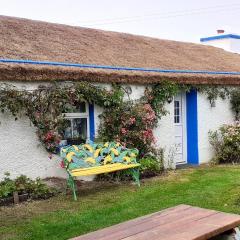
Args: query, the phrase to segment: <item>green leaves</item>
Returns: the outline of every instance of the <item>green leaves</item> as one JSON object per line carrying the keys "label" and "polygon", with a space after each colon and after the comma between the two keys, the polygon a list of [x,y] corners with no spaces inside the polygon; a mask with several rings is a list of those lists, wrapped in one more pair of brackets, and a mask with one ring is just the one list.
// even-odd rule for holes
{"label": "green leaves", "polygon": [[[0,110],[3,114],[7,111],[11,113],[16,121],[17,119],[23,115],[27,115],[36,128],[39,139],[49,152],[56,152],[58,144],[62,137],[64,127],[66,123],[64,119],[63,113],[68,111],[69,108],[76,107],[82,102],[85,101],[96,104],[103,107],[110,107],[112,106],[117,107],[123,100],[123,92],[121,86],[115,84],[112,86],[112,90],[107,91],[107,90],[86,82],[78,82],[70,84],[62,84],[57,82],[47,86],[39,86],[38,89],[32,90],[28,90],[24,89],[20,90],[13,85],[5,84],[0,85]],[[50,133],[52,137],[49,138]]]}
{"label": "green leaves", "polygon": [[234,89],[231,93],[230,100],[232,108],[232,109],[235,113],[235,116],[236,120],[240,120],[240,89]]}
{"label": "green leaves", "polygon": [[3,181],[0,182],[0,199],[5,198],[11,196],[13,196],[13,192],[17,192],[20,194],[28,193],[31,198],[35,199],[42,198],[46,198],[51,196],[56,193],[56,189],[50,188],[44,183],[42,181],[39,177],[35,180],[33,180],[24,175],[20,175],[20,176],[13,180],[10,178],[10,174],[9,173],[5,173],[5,177]]}
{"label": "green leaves", "polygon": [[167,114],[168,113],[165,108],[165,104],[170,101],[172,101],[173,98],[181,89],[176,83],[164,81],[164,82],[153,85],[151,89],[147,89],[145,93],[146,95],[147,100],[151,105],[154,110],[155,111],[158,118],[161,119],[161,117]]}
{"label": "green leaves", "polygon": [[239,163],[240,161],[240,123],[236,121],[236,123],[229,125],[223,125],[219,130],[215,131],[210,131],[209,134],[209,140],[215,152],[215,159],[214,159],[216,163]]}
{"label": "green leaves", "polygon": [[[220,97],[224,99],[231,96],[232,109],[236,114],[236,119],[240,119],[240,89],[230,89],[224,86],[187,85],[166,81],[158,83],[146,88],[144,97],[134,102],[128,101],[124,102],[124,88],[119,84],[114,83],[110,90],[101,87],[87,82],[82,81],[73,83],[62,83],[56,82],[46,86],[40,86],[34,90],[19,89],[13,85],[9,84],[4,84],[0,85],[0,109],[1,113],[10,112],[16,121],[23,115],[28,116],[30,120],[37,129],[39,139],[49,152],[55,152],[62,137],[64,128],[66,124],[63,114],[73,107],[77,107],[83,100],[97,105],[103,107],[105,111],[101,118],[101,123],[100,130],[103,140],[113,140],[113,138],[118,138],[121,125],[117,119],[126,113],[130,113],[126,117],[136,117],[136,127],[142,126],[141,116],[134,106],[138,104],[150,104],[156,115],[155,122],[151,125],[151,129],[157,124],[157,120],[168,113],[165,107],[166,103],[172,101],[174,96],[181,91],[187,92],[194,88],[207,95],[210,102]],[[50,133],[54,135],[46,141],[46,135]],[[130,132],[133,138],[137,139],[136,132]],[[110,121],[105,124],[104,121]]]}

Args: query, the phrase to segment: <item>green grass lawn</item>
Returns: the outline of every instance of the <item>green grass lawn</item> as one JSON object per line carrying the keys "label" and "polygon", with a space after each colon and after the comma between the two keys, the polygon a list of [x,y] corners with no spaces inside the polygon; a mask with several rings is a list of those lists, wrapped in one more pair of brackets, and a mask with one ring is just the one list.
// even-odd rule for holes
{"label": "green grass lawn", "polygon": [[12,207],[8,207],[0,208],[0,239],[32,239],[36,240],[41,239],[66,239],[121,222],[180,204],[188,204],[196,206],[240,214],[240,166],[218,166],[214,167],[203,167],[191,169],[178,170],[170,173],[166,176],[145,180],[140,188],[129,184],[117,185],[119,184],[103,184],[101,187],[97,186],[90,189],[80,189],[78,201],[74,202],[71,196],[61,195],[48,200],[27,203]]}

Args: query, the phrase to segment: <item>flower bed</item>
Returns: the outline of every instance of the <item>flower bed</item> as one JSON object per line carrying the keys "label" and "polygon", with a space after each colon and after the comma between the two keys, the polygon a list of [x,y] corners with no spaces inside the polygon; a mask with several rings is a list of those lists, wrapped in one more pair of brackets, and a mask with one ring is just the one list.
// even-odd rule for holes
{"label": "flower bed", "polygon": [[15,179],[14,180],[10,178],[10,174],[6,172],[4,180],[0,182],[0,206],[26,201],[32,199],[46,199],[56,194],[57,193],[56,189],[48,187],[40,178],[35,179],[37,180],[32,180],[29,178],[23,175],[20,176]]}

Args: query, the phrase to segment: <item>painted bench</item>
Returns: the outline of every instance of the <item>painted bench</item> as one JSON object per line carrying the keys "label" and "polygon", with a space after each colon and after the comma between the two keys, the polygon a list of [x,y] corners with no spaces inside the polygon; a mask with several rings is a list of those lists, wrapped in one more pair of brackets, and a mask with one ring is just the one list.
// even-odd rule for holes
{"label": "painted bench", "polygon": [[122,146],[118,143],[113,142],[101,143],[93,143],[92,141],[88,141],[86,144],[67,146],[62,148],[60,153],[62,158],[63,158],[62,165],[66,170],[69,176],[68,181],[68,185],[73,191],[74,200],[77,200],[76,194],[75,177],[94,175],[113,172],[128,169],[132,170],[130,172],[137,185],[140,186],[139,175],[139,168],[140,164],[136,160],[138,153],[138,149],[128,149]]}

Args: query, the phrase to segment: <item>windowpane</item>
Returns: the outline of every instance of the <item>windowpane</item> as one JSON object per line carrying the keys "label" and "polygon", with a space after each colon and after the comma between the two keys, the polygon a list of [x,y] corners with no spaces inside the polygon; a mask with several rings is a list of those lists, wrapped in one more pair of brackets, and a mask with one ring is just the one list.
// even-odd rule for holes
{"label": "windowpane", "polygon": [[64,131],[64,138],[68,140],[69,139],[73,139],[84,140],[84,142],[87,138],[87,118],[75,118],[71,119],[66,119],[66,127]]}
{"label": "windowpane", "polygon": [[64,138],[67,139],[72,138],[72,133],[71,120],[67,119],[66,120],[66,127],[64,133]]}
{"label": "windowpane", "polygon": [[179,101],[174,101],[174,107],[177,108],[179,107]]}
{"label": "windowpane", "polygon": [[174,101],[174,123],[180,123],[180,101]]}
{"label": "windowpane", "polygon": [[73,131],[73,135],[72,137],[74,138],[87,139],[87,119],[85,118],[74,118],[76,119],[72,119],[73,123],[72,129]]}

